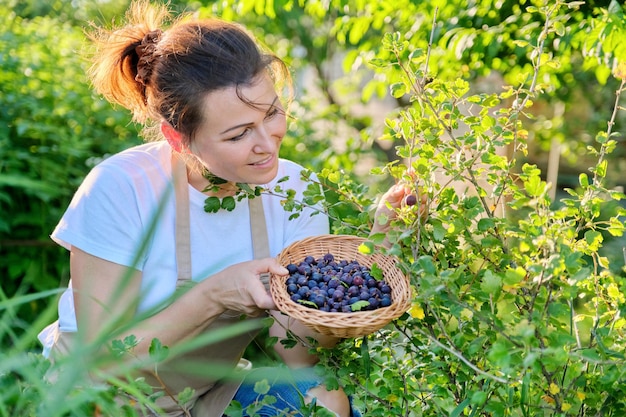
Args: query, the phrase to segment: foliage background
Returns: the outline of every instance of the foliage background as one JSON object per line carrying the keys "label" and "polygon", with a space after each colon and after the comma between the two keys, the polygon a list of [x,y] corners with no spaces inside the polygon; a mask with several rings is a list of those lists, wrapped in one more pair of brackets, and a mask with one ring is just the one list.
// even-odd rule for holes
{"label": "foliage background", "polygon": [[[367,213],[379,193],[403,174],[388,168],[373,176],[371,169],[400,161],[397,152],[405,144],[401,137],[392,135],[387,120],[414,106],[410,94],[394,94],[389,88],[404,79],[399,65],[372,67],[371,62],[391,63],[397,59],[383,41],[385,33],[400,32],[409,46],[400,58],[409,59],[409,51],[430,51],[428,75],[444,81],[465,80],[474,93],[500,93],[504,85],[521,86],[533,67],[532,49],[541,35],[544,15],[527,7],[544,5],[541,1],[480,0],[375,2],[362,0],[295,1],[279,0],[226,0],[215,2],[171,2],[173,8],[240,21],[291,65],[299,92],[291,109],[296,118],[283,145],[283,155],[319,172],[340,171],[346,190],[355,196],[356,204],[336,205],[337,215],[349,223],[355,206]],[[0,348],[20,347],[25,351],[38,351],[34,327],[53,315],[55,289],[67,283],[67,255],[47,238],[83,177],[96,162],[141,140],[126,111],[113,108],[91,92],[84,75],[87,64],[81,59],[86,21],[110,22],[119,18],[129,2],[122,0],[100,2],[57,0],[51,2],[10,0],[0,5],[0,212],[0,268],[3,323]],[[598,161],[588,148],[599,149],[595,132],[605,131],[620,80],[611,75],[618,63],[626,61],[624,8],[617,1],[559,2],[562,6],[553,23],[553,31],[545,45],[537,95],[524,118],[527,152],[517,152],[513,171],[546,180],[550,149],[560,149],[560,174],[554,188],[562,199],[564,187],[581,188],[579,177]],[[485,401],[480,393],[492,393],[489,380],[480,380],[474,373],[458,373],[458,391],[436,406],[448,412],[479,410]],[[605,232],[599,250],[605,258],[617,289],[623,293],[623,239]],[[608,190],[622,188],[625,167],[623,139],[619,138],[614,150],[605,156],[610,163],[602,185]],[[363,341],[350,341],[341,354],[361,350],[341,368],[353,373],[342,378],[354,382],[354,371],[364,359]],[[460,365],[432,348],[413,353],[411,365],[427,362],[427,357],[436,358],[442,370]],[[505,366],[507,345],[496,343],[497,332],[486,335],[496,367]],[[414,276],[422,276],[426,260],[404,256]],[[601,209],[597,221],[610,219],[619,210],[620,202],[612,202]],[[469,317],[467,331],[458,333],[460,339],[481,333],[480,324]],[[379,368],[380,376],[396,384],[406,362],[388,374]],[[455,206],[456,216],[473,211],[474,199]],[[613,121],[612,132],[624,132],[624,111]],[[425,277],[420,286],[442,279],[441,271]],[[624,379],[619,373],[597,387],[605,388]],[[369,347],[387,362],[383,345]],[[374,393],[375,376],[370,381],[358,381]],[[539,171],[523,171],[524,163],[537,164]],[[624,302],[617,297],[612,311],[621,311]],[[449,312],[454,320],[469,312],[462,310]],[[361,229],[368,226],[361,218],[350,223]],[[433,299],[444,304],[450,300],[431,293]],[[524,211],[511,214],[522,220],[529,214]],[[27,297],[50,289],[46,296]],[[427,253],[422,242],[411,241]],[[476,390],[475,383],[484,384],[485,390]],[[428,339],[422,339],[419,346],[428,346]],[[421,307],[428,311],[429,299]],[[335,225],[340,232],[345,223]]]}

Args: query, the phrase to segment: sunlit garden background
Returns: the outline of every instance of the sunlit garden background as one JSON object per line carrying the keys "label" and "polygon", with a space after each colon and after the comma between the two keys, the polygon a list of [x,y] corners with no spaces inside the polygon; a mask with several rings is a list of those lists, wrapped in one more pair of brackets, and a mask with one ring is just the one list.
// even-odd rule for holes
{"label": "sunlit garden background", "polygon": [[[626,8],[621,1],[460,0],[390,1],[348,0],[228,0],[220,1],[170,1],[172,9],[239,21],[290,65],[297,90],[290,111],[293,116],[281,154],[320,174],[334,233],[368,236],[376,201],[392,182],[404,181],[428,200],[428,216],[420,216],[415,205],[404,207],[387,238],[393,243],[389,250],[412,281],[413,305],[399,320],[365,338],[347,339],[332,351],[319,350],[323,366],[333,369],[328,385],[342,384],[366,416],[622,416],[626,414],[626,268],[624,190],[626,183],[626,108]],[[48,237],[86,173],[99,161],[142,140],[128,113],[93,94],[86,79],[85,35],[90,23],[109,24],[122,20],[128,0],[2,0],[0,10],[0,416],[43,416],[132,415],[132,410],[114,406],[115,390],[129,390],[141,401],[150,401],[149,388],[110,377],[110,386],[85,388],[84,371],[97,368],[106,358],[90,359],[88,348],[70,376],[51,386],[42,379],[49,366],[41,356],[36,334],[56,317],[56,299],[69,280],[68,254]],[[271,360],[271,339],[248,352],[258,363]],[[325,415],[311,406],[303,414]]]}

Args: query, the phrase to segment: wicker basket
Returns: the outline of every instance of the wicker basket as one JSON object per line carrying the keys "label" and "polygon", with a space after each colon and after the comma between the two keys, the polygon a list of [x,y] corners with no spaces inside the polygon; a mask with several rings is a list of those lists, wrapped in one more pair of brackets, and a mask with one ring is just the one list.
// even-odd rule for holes
{"label": "wicker basket", "polygon": [[391,288],[392,302],[390,306],[365,311],[345,312],[327,312],[304,306],[291,300],[286,288],[287,276],[272,275],[270,279],[270,290],[275,303],[280,311],[289,316],[296,319],[316,331],[323,334],[343,338],[360,337],[374,332],[400,316],[409,309],[411,301],[411,292],[408,277],[397,268],[394,258],[377,253],[368,255],[359,252],[358,247],[367,239],[348,235],[323,235],[308,238],[295,242],[283,250],[278,256],[278,260],[284,267],[290,263],[299,263],[308,255],[318,258],[330,252],[338,260],[356,261],[363,266],[370,267],[375,263],[383,272],[383,278]]}

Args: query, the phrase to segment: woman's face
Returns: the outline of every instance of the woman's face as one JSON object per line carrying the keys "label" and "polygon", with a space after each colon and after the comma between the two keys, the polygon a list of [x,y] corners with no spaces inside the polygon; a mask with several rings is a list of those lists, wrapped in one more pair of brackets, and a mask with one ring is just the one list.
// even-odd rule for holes
{"label": "woman's face", "polygon": [[211,173],[228,181],[255,184],[265,184],[274,179],[277,173],[280,144],[286,132],[287,127],[285,113],[277,95],[272,80],[266,75],[261,75],[251,85],[240,87],[240,94],[254,106],[247,104],[239,98],[234,86],[209,93],[205,99],[205,111],[204,122],[197,131],[191,147],[192,151]]}

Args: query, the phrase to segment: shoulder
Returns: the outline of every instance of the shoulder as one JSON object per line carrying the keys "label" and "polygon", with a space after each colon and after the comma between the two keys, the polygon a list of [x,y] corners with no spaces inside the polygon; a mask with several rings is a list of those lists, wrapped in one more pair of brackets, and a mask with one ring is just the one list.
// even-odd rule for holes
{"label": "shoulder", "polygon": [[148,178],[162,177],[166,180],[171,174],[171,149],[166,142],[155,142],[140,145],[130,148],[116,154],[109,156],[94,167],[88,176],[87,180],[102,179],[117,182],[140,182]]}
{"label": "shoulder", "polygon": [[97,167],[106,169],[115,167],[124,168],[132,170],[160,166],[169,165],[171,158],[171,148],[167,142],[152,142],[132,147],[111,156],[103,160]]}

